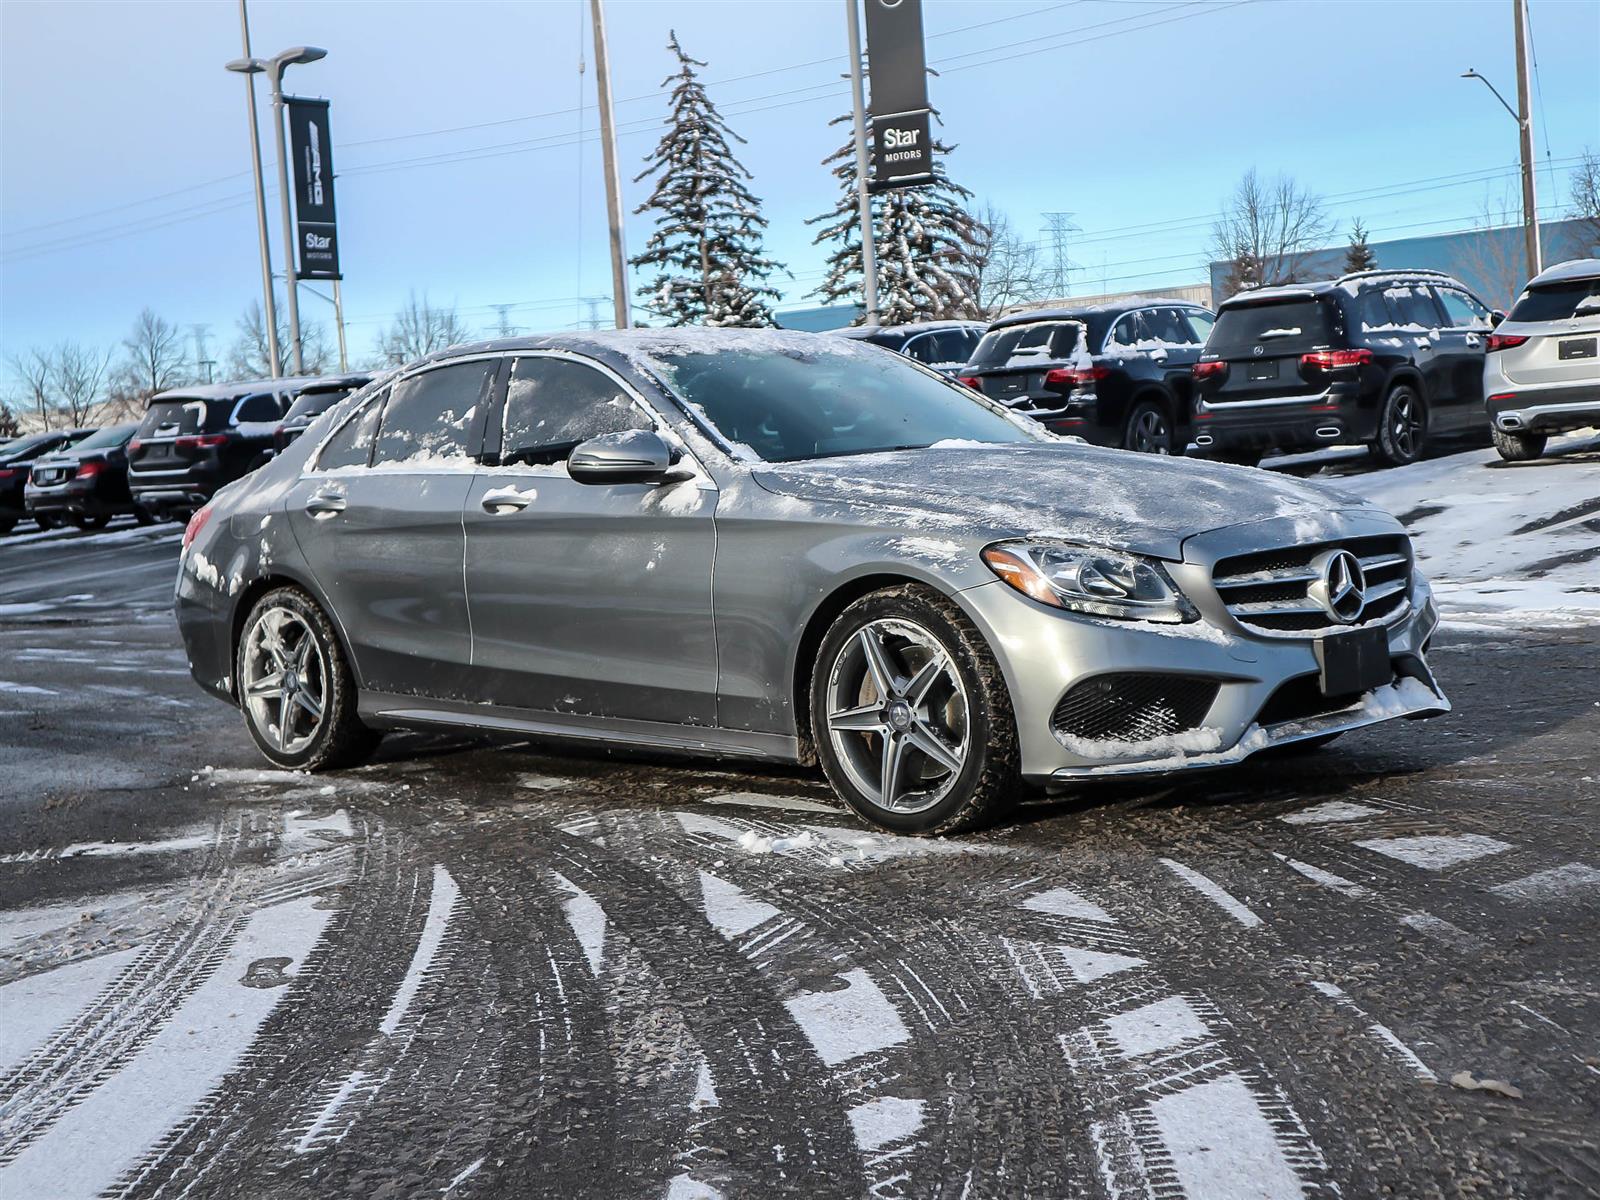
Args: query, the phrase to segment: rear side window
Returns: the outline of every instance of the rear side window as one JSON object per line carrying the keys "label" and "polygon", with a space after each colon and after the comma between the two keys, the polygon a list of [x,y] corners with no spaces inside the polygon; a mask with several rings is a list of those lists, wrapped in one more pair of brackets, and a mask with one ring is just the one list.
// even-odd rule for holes
{"label": "rear side window", "polygon": [[1332,334],[1328,311],[1321,301],[1314,299],[1297,299],[1273,303],[1251,304],[1227,308],[1218,316],[1207,345],[1207,352],[1226,358],[1254,357],[1259,345],[1264,355],[1298,354],[1312,349],[1328,347]]}
{"label": "rear side window", "polygon": [[468,460],[471,433],[489,371],[496,365],[491,359],[441,367],[418,374],[395,385],[383,415],[373,455],[374,464],[388,463],[424,467]]}
{"label": "rear side window", "polygon": [[618,384],[597,369],[557,357],[520,358],[514,363],[507,389],[501,459],[502,463],[551,464],[562,462],[578,444],[598,435],[653,427],[653,423]]}
{"label": "rear side window", "polygon": [[346,421],[324,446],[318,461],[319,469],[327,470],[344,467],[368,465],[389,389],[385,389],[360,409],[355,417]]}
{"label": "rear side window", "polygon": [[284,418],[287,423],[320,414],[353,393],[354,388],[346,388],[301,393],[290,407]]}
{"label": "rear side window", "polygon": [[1131,348],[1150,338],[1144,324],[1144,314],[1137,312],[1131,312],[1120,317],[1113,326],[1106,345],[1124,348]]}
{"label": "rear side window", "polygon": [[236,422],[264,422],[275,421],[281,416],[281,409],[277,396],[270,393],[262,393],[246,397],[237,408],[234,418]]}
{"label": "rear side window", "polygon": [[1435,329],[1440,327],[1441,317],[1437,307],[1426,290],[1420,287],[1401,285],[1385,289],[1383,295],[1396,325],[1413,329]]}
{"label": "rear side window", "polygon": [[1583,280],[1574,280],[1527,290],[1519,298],[1508,315],[1511,322],[1538,322],[1570,319],[1576,315],[1579,304],[1590,297],[1600,299],[1600,278]]}

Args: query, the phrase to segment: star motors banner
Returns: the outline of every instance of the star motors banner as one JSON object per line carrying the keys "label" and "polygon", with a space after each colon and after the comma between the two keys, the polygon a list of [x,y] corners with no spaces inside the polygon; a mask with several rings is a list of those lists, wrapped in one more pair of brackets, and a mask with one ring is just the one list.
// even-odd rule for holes
{"label": "star motors banner", "polygon": [[298,279],[340,279],[338,256],[328,101],[285,97],[288,113],[290,141],[294,180]]}

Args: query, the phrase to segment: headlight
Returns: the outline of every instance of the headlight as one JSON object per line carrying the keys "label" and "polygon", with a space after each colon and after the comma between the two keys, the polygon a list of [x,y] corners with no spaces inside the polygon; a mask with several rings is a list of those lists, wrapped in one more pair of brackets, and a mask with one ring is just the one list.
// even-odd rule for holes
{"label": "headlight", "polygon": [[991,545],[982,552],[983,561],[1006,583],[1034,600],[1059,608],[1113,618],[1170,623],[1197,621],[1199,613],[1179,590],[1158,562],[1135,555],[1091,547],[1014,542]]}

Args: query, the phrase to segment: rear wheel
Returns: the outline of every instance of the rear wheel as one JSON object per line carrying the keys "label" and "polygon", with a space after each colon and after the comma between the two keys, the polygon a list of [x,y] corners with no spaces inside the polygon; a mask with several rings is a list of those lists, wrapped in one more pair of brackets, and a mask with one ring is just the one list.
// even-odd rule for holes
{"label": "rear wheel", "polygon": [[1166,406],[1159,401],[1144,400],[1137,403],[1130,412],[1125,427],[1123,439],[1124,448],[1138,452],[1166,455],[1181,455],[1185,447],[1179,442]]}
{"label": "rear wheel", "polygon": [[133,510],[133,516],[139,526],[148,526],[156,522],[156,517],[143,507],[139,506],[135,506]]}
{"label": "rear wheel", "polygon": [[1547,435],[1539,434],[1504,432],[1498,429],[1492,429],[1491,434],[1494,446],[1502,459],[1509,462],[1519,462],[1535,460],[1541,456],[1546,446]]}
{"label": "rear wheel", "polygon": [[1421,395],[1411,386],[1403,384],[1393,388],[1386,396],[1380,411],[1376,438],[1372,444],[1372,452],[1382,462],[1391,466],[1407,465],[1421,459],[1429,434],[1427,406]]}
{"label": "rear wheel", "polygon": [[246,621],[236,653],[237,690],[249,733],[262,753],[275,764],[293,769],[314,770],[351,766],[368,759],[382,736],[363,725],[357,715],[357,689],[336,635],[324,612],[303,592],[291,586],[270,591],[257,602]]}
{"label": "rear wheel", "polygon": [[35,515],[35,521],[39,529],[43,531],[48,531],[58,528],[62,523],[61,519],[57,517],[40,513]]}
{"label": "rear wheel", "polygon": [[1021,789],[1015,717],[997,661],[981,634],[956,605],[929,588],[909,584],[873,593],[850,605],[830,628],[818,652],[811,690],[812,725],[818,755],[830,784],[843,801],[870,823],[904,834],[946,834],[990,823],[1014,804]]}

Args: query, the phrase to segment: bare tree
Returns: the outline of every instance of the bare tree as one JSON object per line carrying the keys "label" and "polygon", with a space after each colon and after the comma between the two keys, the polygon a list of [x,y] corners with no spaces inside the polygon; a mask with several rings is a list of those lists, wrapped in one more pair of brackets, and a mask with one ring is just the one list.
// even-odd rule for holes
{"label": "bare tree", "polygon": [[1570,178],[1570,197],[1573,207],[1573,214],[1582,224],[1584,247],[1585,251],[1592,251],[1595,246],[1600,245],[1600,157],[1591,151],[1586,150]]}
{"label": "bare tree", "polygon": [[1521,220],[1520,197],[1506,195],[1497,202],[1491,198],[1484,199],[1475,229],[1459,238],[1459,247],[1454,256],[1453,271],[1485,300],[1497,308],[1508,309],[1529,278],[1529,268]]}
{"label": "bare tree", "polygon": [[[236,379],[264,378],[271,375],[271,359],[265,321],[259,300],[253,300],[236,322],[237,333],[228,353],[228,368]],[[325,373],[334,359],[321,324],[302,322],[302,358],[304,374],[311,375]],[[285,305],[280,297],[275,307],[278,318],[278,340],[285,370],[292,369],[292,353]]]}
{"label": "bare tree", "polygon": [[425,293],[421,302],[413,291],[405,305],[396,313],[392,325],[379,334],[379,351],[386,365],[400,366],[433,352],[470,339],[470,331],[458,316],[454,306],[436,307],[431,305]]}
{"label": "bare tree", "polygon": [[189,377],[186,343],[180,328],[164,319],[148,307],[140,312],[128,337],[122,343],[125,352],[108,399],[117,416],[137,415],[153,395],[187,381]]}
{"label": "bare tree", "polygon": [[1211,258],[1235,264],[1240,286],[1269,286],[1294,281],[1305,255],[1326,241],[1334,229],[1320,197],[1299,185],[1292,176],[1281,174],[1272,180],[1262,180],[1253,167],[1240,180],[1212,228]]}
{"label": "bare tree", "polygon": [[1047,274],[1037,243],[1020,238],[1005,213],[989,202],[977,216],[969,241],[969,254],[974,270],[975,296],[979,312],[990,319],[1011,306],[1036,301],[1045,294]]}
{"label": "bare tree", "polygon": [[104,398],[106,380],[114,359],[115,349],[98,349],[64,341],[55,349],[52,376],[58,409],[74,428],[87,424],[91,412]]}
{"label": "bare tree", "polygon": [[26,353],[12,356],[9,361],[12,372],[25,398],[25,403],[34,408],[44,429],[50,429],[54,415],[53,378],[53,353],[47,350],[32,346]]}

